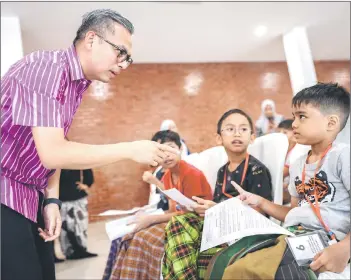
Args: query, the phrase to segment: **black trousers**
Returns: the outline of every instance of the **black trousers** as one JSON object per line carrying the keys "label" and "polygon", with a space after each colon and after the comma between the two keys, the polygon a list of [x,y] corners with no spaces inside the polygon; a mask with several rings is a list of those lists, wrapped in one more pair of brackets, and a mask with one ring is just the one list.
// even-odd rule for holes
{"label": "black trousers", "polygon": [[53,249],[52,242],[46,242],[38,235],[38,228],[40,227],[44,230],[44,220],[41,211],[41,207],[43,198],[40,192],[39,210],[38,208],[37,224],[33,222],[11,209],[2,204],[1,205],[1,280],[55,280],[55,271]]}

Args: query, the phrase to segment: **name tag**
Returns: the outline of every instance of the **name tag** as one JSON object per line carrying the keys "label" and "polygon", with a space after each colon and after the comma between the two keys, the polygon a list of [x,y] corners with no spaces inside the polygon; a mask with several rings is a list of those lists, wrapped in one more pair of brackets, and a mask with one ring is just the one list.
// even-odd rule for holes
{"label": "name tag", "polygon": [[318,231],[310,233],[296,236],[297,237],[287,237],[286,240],[293,255],[295,259],[299,266],[308,266],[312,262],[315,255],[322,251],[322,250],[328,246],[328,237],[322,233]]}

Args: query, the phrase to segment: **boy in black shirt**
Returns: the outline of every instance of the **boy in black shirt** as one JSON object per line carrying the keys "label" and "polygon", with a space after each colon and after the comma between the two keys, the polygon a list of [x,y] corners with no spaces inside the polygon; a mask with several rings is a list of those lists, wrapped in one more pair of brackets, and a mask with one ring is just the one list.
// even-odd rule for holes
{"label": "boy in black shirt", "polygon": [[170,279],[203,279],[208,264],[214,254],[222,249],[223,246],[210,249],[200,254],[199,251],[201,244],[203,225],[203,218],[199,217],[204,215],[205,211],[209,208],[225,200],[240,195],[230,181],[235,181],[246,189],[267,199],[272,201],[272,193],[271,176],[267,167],[257,159],[247,153],[247,149],[249,145],[254,139],[254,132],[251,118],[244,112],[238,109],[234,109],[225,113],[218,122],[217,127],[217,143],[224,146],[228,157],[228,163],[219,169],[217,176],[217,180],[214,195],[214,201],[193,197],[197,202],[198,206],[194,208],[196,213],[188,213],[184,215],[174,216],[166,227],[166,242],[165,249],[166,253],[163,262],[162,274],[165,280]]}

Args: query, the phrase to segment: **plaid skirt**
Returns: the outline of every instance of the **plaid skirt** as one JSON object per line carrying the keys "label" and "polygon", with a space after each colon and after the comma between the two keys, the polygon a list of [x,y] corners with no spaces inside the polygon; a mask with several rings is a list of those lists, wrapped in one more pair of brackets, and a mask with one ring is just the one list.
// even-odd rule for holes
{"label": "plaid skirt", "polygon": [[215,247],[200,253],[201,242],[203,226],[204,223],[202,218],[193,213],[188,213],[186,214],[172,217],[171,221],[167,225],[165,231],[165,254],[162,266],[162,273],[164,280],[187,279],[203,279],[208,266],[213,256],[222,249],[226,247],[226,245]]}
{"label": "plaid skirt", "polygon": [[[107,265],[105,271],[104,279],[109,279],[113,280],[122,279],[131,279],[144,280],[160,279],[161,273],[161,264],[164,253],[164,232],[166,223],[161,223],[142,230],[134,234],[128,234],[114,244],[114,248],[119,251],[110,253],[111,260],[114,262],[110,273]],[[111,278],[105,278],[109,273]]]}

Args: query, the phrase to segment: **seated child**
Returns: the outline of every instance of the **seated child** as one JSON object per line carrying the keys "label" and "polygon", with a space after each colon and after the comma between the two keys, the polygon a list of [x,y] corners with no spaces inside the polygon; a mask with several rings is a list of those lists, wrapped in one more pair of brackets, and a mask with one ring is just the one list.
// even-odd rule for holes
{"label": "seated child", "polygon": [[283,174],[283,204],[287,204],[290,203],[291,197],[288,190],[289,182],[289,171],[291,156],[291,154],[293,150],[296,145],[296,140],[295,140],[292,128],[293,119],[288,119],[283,121],[278,125],[277,131],[286,135],[289,143],[288,150],[285,161],[284,169]]}
{"label": "seated child", "polygon": [[[164,251],[164,228],[171,217],[178,214],[176,211],[176,204],[170,200],[170,210],[163,215],[145,215],[139,213],[134,223],[136,225],[134,234],[129,234],[123,237],[114,247],[115,252],[111,253],[115,255],[115,259],[112,270],[110,264],[106,267],[104,279],[139,279],[137,280],[159,279],[161,272],[161,262]],[[162,178],[162,182],[153,176],[151,172],[146,171],[143,176],[144,181],[157,186],[161,189],[168,189],[175,188],[188,197],[199,196],[205,199],[212,199],[212,192],[211,188],[202,172],[191,165],[180,159],[180,152],[178,156],[169,154],[168,158],[164,162],[162,166],[165,173]],[[169,130],[157,132],[153,138],[153,140],[180,150],[181,143],[179,135],[175,132]]]}
{"label": "seated child", "polygon": [[164,279],[192,279],[203,278],[207,266],[212,256],[224,247],[210,249],[199,255],[203,225],[203,218],[201,217],[206,209],[229,198],[240,195],[232,185],[230,181],[235,181],[249,191],[266,198],[268,200],[272,200],[272,192],[271,177],[268,169],[258,160],[247,153],[248,146],[254,138],[252,120],[246,113],[238,109],[234,109],[225,113],[218,122],[217,127],[217,140],[218,144],[223,145],[228,156],[229,162],[219,169],[217,179],[213,201],[203,199],[194,197],[200,204],[194,209],[199,215],[195,213],[188,213],[184,215],[173,216],[166,228],[166,237],[165,254],[162,271]]}
{"label": "seated child", "polygon": [[[240,193],[239,198],[254,207],[281,221],[285,222],[284,226],[291,230],[297,228],[311,231],[320,230],[325,230],[330,239],[338,242],[329,246],[315,256],[314,260],[309,267],[317,273],[325,272],[342,273],[345,269],[350,259],[350,145],[334,142],[339,132],[344,128],[350,113],[350,94],[343,88],[335,84],[318,84],[302,90],[293,97],[292,106],[294,121],[292,125],[294,135],[298,144],[311,145],[311,149],[308,155],[302,156],[291,165],[289,170],[290,178],[289,190],[291,195],[291,207],[278,205],[266,199],[241,188],[237,188]],[[274,278],[282,279],[280,268]]]}

